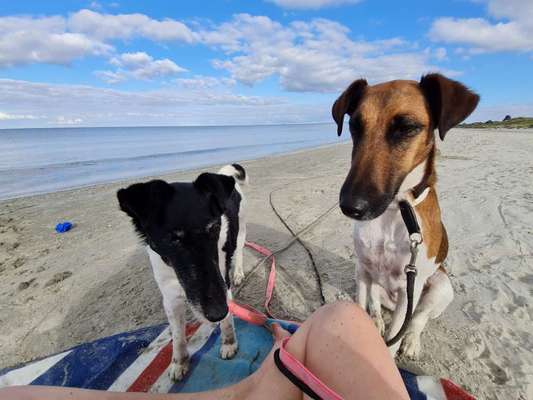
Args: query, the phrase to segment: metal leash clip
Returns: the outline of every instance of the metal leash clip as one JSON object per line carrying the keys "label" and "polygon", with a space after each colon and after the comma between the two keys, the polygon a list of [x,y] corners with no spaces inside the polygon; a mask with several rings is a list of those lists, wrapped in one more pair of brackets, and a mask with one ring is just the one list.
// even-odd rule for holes
{"label": "metal leash clip", "polygon": [[409,238],[410,238],[410,260],[408,264],[404,268],[405,273],[412,272],[416,275],[417,273],[417,268],[416,263],[418,252],[418,246],[423,242],[421,233],[412,233]]}

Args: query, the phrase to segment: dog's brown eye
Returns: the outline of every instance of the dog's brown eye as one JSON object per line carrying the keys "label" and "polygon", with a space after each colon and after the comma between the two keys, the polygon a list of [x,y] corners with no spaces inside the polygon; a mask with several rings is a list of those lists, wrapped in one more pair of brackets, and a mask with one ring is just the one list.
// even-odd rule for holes
{"label": "dog's brown eye", "polygon": [[423,125],[416,121],[408,117],[404,116],[397,116],[393,121],[389,129],[389,137],[393,140],[400,140],[414,136],[419,133],[423,129]]}
{"label": "dog's brown eye", "polygon": [[409,134],[416,133],[421,130],[421,126],[414,124],[405,124],[407,125],[403,125],[397,128],[398,132],[405,134]]}

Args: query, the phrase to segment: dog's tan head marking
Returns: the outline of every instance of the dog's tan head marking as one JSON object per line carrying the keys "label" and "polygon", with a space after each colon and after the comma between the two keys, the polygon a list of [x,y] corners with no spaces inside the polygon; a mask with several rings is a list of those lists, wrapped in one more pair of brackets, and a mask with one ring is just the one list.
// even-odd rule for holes
{"label": "dog's tan head marking", "polygon": [[449,129],[461,122],[475,109],[480,97],[457,81],[451,80],[439,74],[430,74],[423,77],[420,82],[403,80],[397,80],[370,86],[364,79],[353,82],[333,104],[332,114],[337,126],[338,135],[342,134],[344,115],[349,114],[349,127],[353,142],[352,159],[351,167],[340,193],[340,205],[343,212],[349,217],[362,220],[373,219],[382,214],[399,191],[409,173],[418,167],[422,175],[429,179],[433,172],[434,141],[434,130],[438,128],[440,137],[444,138]]}

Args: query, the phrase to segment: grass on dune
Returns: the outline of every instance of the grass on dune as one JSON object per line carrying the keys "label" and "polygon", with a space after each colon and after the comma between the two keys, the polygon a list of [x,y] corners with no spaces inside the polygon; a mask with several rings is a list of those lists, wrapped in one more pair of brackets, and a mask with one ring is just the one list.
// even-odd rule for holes
{"label": "grass on dune", "polygon": [[506,120],[500,121],[493,121],[491,120],[484,122],[465,123],[458,126],[464,128],[477,128],[488,129],[505,128],[514,129],[533,128],[533,118],[529,117],[519,117],[515,118],[511,118]]}

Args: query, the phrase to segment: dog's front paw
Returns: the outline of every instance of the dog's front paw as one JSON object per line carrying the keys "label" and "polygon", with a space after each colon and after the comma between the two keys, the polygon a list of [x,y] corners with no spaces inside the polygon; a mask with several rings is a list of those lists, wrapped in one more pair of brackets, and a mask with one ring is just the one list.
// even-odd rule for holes
{"label": "dog's front paw", "polygon": [[234,357],[238,350],[238,345],[237,341],[229,344],[222,344],[220,350],[220,357],[223,359],[230,359]]}
{"label": "dog's front paw", "polygon": [[243,281],[245,276],[243,272],[241,271],[237,272],[236,270],[233,275],[233,283],[235,286],[239,286],[242,282]]}
{"label": "dog's front paw", "polygon": [[173,359],[171,363],[169,373],[171,380],[175,382],[179,381],[185,376],[188,371],[189,367],[189,357],[187,357],[179,361]]}
{"label": "dog's front paw", "polygon": [[410,359],[415,360],[419,357],[421,349],[420,337],[415,333],[411,331],[407,331],[402,341],[400,351],[402,355]]}

